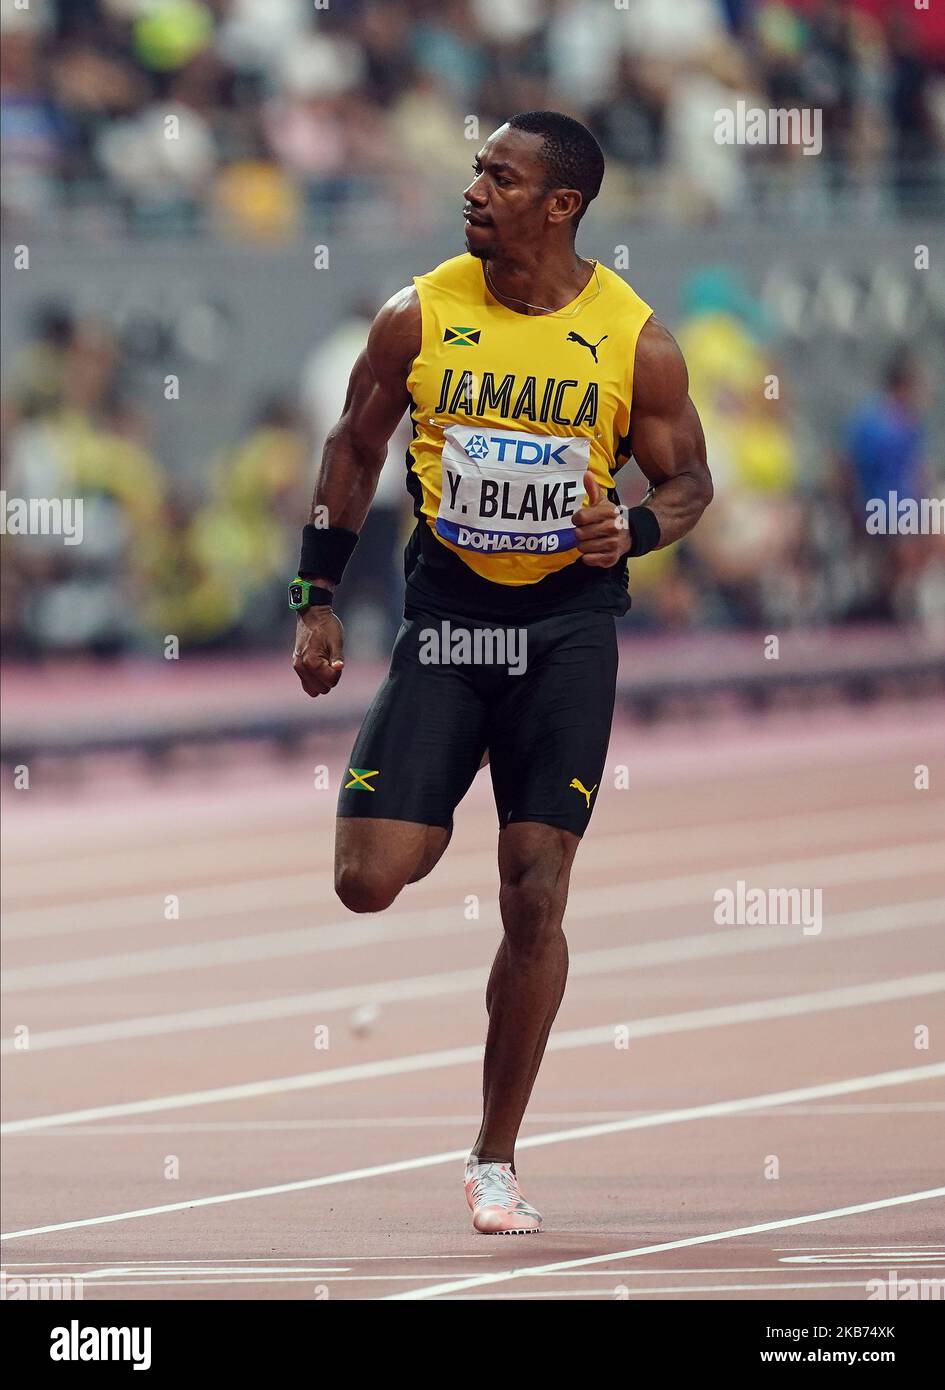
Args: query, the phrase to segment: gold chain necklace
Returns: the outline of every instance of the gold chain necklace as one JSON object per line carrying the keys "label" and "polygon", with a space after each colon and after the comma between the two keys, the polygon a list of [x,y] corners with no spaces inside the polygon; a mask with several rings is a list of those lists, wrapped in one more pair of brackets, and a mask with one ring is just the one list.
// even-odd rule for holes
{"label": "gold chain necklace", "polygon": [[493,282],[489,268],[488,263],[484,263],[484,271],[487,282],[492,292],[497,299],[506,299],[549,315],[557,315],[565,317],[573,317],[584,307],[600,294],[602,290],[599,279],[597,262],[592,262],[594,270],[594,278],[597,288],[594,294],[582,300],[568,313],[564,313],[562,309],[555,309],[544,306],[539,306],[498,291]]}

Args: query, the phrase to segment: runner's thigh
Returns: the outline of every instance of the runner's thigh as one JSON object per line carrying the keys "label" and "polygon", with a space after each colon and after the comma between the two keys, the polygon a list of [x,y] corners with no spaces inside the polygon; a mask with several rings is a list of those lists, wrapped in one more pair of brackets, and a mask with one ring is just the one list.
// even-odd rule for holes
{"label": "runner's thigh", "polygon": [[500,697],[490,705],[488,732],[491,771],[500,827],[522,821],[535,821],[583,834],[594,806],[604,772],[614,709],[617,667],[616,619],[610,614],[589,612],[559,615],[528,625],[526,668],[521,676],[508,675]]}
{"label": "runner's thigh", "polygon": [[486,706],[474,686],[472,670],[467,666],[428,660],[431,647],[424,634],[439,627],[439,619],[420,617],[404,620],[394,646],[389,673],[365,717],[346,770],[339,795],[338,816],[399,820],[449,828],[456,806],[467,791],[479,767],[485,747]]}

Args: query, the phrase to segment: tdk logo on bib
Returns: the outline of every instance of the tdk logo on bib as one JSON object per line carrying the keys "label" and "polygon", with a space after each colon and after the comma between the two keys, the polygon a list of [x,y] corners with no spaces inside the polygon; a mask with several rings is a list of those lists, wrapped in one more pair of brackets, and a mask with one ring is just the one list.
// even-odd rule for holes
{"label": "tdk logo on bib", "polygon": [[442,492],[436,524],[437,533],[461,548],[492,552],[550,552],[571,549],[576,545],[571,517],[585,502],[583,476],[589,466],[590,439],[568,438],[496,430],[488,432],[453,425],[444,431]]}
{"label": "tdk logo on bib", "polygon": [[478,460],[485,458],[489,452],[489,446],[484,436],[480,434],[474,434],[464,447],[468,457]]}
{"label": "tdk logo on bib", "polygon": [[499,463],[510,463],[516,465],[530,465],[552,463],[568,466],[568,447],[576,441],[570,440],[562,442],[548,439],[539,440],[532,436],[511,436],[505,433],[486,436],[476,432],[464,446],[466,454],[472,459],[483,460],[490,457]]}

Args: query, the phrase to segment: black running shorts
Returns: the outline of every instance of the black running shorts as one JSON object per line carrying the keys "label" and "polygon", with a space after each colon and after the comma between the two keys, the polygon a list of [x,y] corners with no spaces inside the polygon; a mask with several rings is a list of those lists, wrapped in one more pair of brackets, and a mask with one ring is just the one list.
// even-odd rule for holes
{"label": "black running shorts", "polygon": [[487,751],[500,828],[514,822],[538,821],[583,835],[600,789],[613,716],[617,666],[615,619],[611,613],[586,610],[549,616],[511,627],[462,618],[450,620],[413,610],[400,627],[387,676],[365,718],[343,778],[338,807],[338,816],[395,819],[448,828]]}

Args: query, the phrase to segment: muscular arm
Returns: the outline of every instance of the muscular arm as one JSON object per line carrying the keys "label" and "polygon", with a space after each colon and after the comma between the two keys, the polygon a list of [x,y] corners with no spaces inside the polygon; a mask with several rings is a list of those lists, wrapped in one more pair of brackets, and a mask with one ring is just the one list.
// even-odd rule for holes
{"label": "muscular arm", "polygon": [[[386,455],[387,444],[409,404],[407,381],[411,364],[421,347],[421,312],[416,290],[409,286],[386,303],[374,321],[366,347],[352,369],[342,415],[326,439],[312,502],[311,522],[359,532],[370,507]],[[343,636],[341,624],[330,608],[317,605],[299,613],[292,664],[307,694],[313,697],[328,693],[337,684],[343,669]],[[308,571],[302,576],[331,591],[336,587],[329,578]]]}
{"label": "muscular arm", "polygon": [[[342,415],[327,437],[313,495],[311,521],[332,526],[359,532],[370,507],[390,438],[410,403],[406,383],[411,364],[421,346],[421,319],[419,301],[415,288],[410,287],[399,292],[383,306],[372,325],[367,345],[352,369]],[[334,585],[322,577],[305,575],[333,590]]]}
{"label": "muscular arm", "polygon": [[707,465],[705,440],[699,417],[688,394],[688,374],[683,356],[673,337],[658,320],[651,318],[640,333],[636,353],[629,444],[633,458],[652,486],[644,503],[656,515],[661,530],[660,549],[691,532],[713,497],[713,486]]}
{"label": "muscular arm", "polygon": [[[666,547],[692,530],[713,497],[713,488],[707,464],[704,436],[698,416],[688,394],[688,373],[678,345],[662,324],[651,318],[641,332],[637,343],[628,448],[651,485],[644,502],[660,522],[659,548]],[[590,504],[575,513],[574,520],[578,546],[584,563],[593,567],[610,567],[628,552],[632,540],[623,514],[603,496],[590,473],[585,479]]]}

